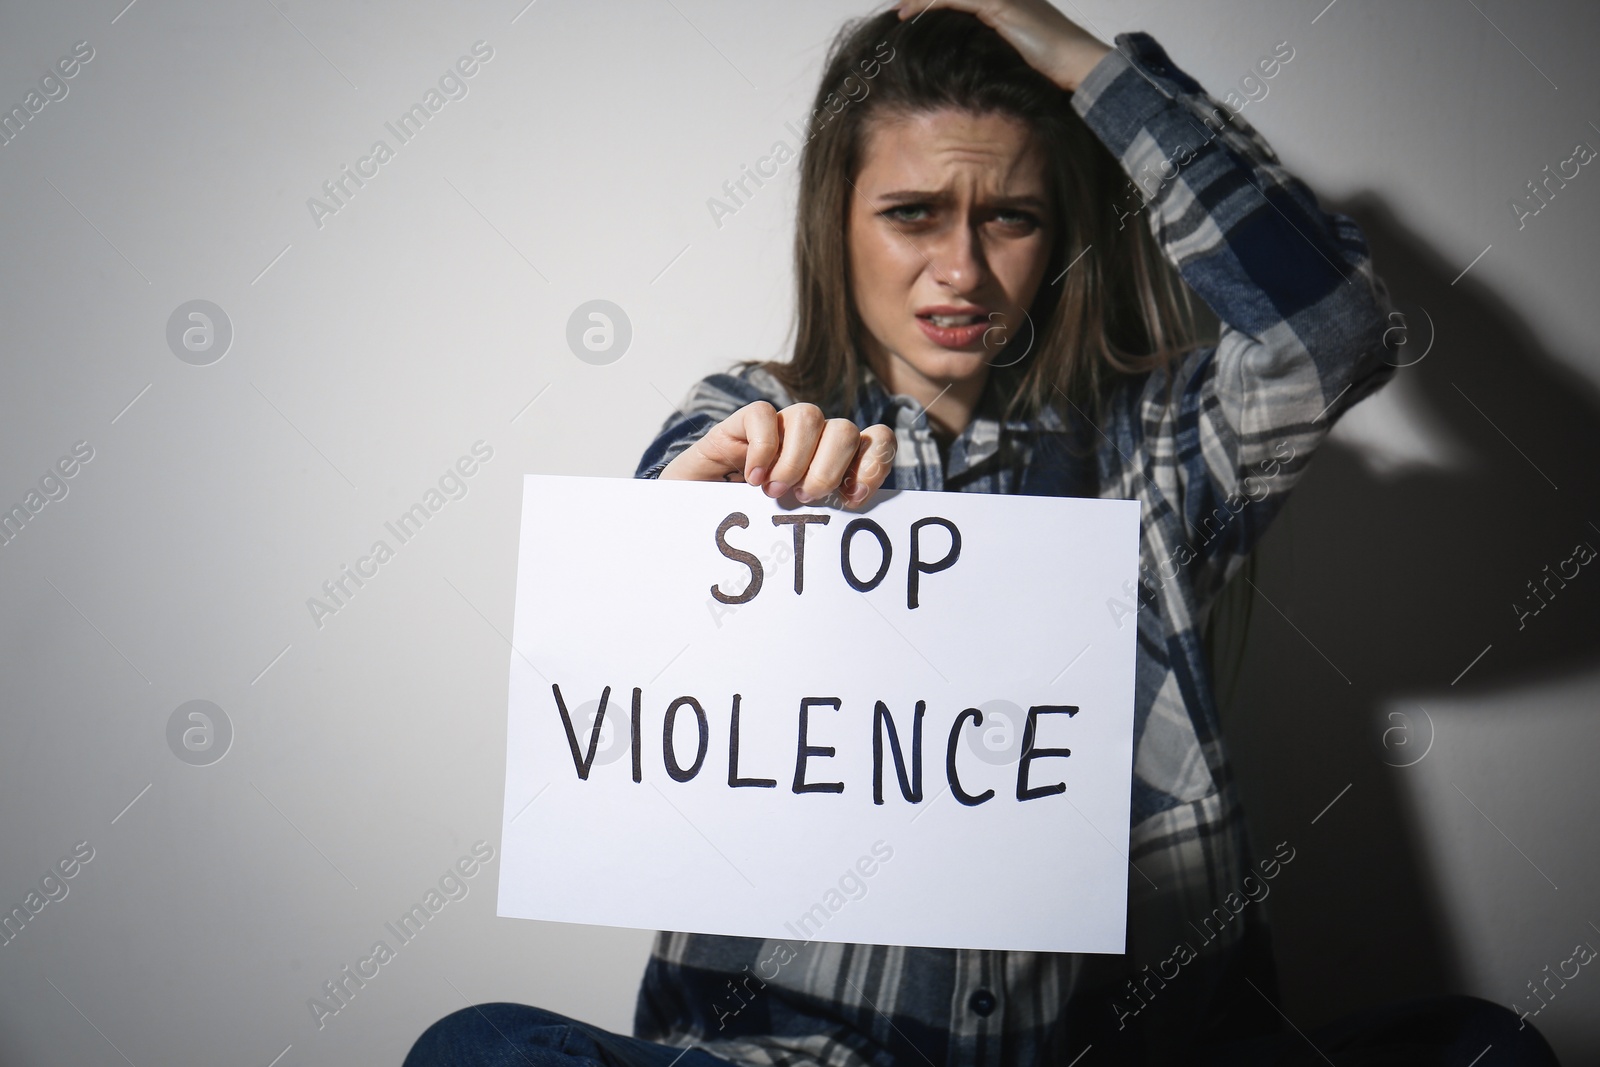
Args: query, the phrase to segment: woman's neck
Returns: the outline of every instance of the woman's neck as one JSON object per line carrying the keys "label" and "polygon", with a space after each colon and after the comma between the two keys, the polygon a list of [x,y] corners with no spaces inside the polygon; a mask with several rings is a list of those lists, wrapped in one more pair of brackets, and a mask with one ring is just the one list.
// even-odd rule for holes
{"label": "woman's neck", "polygon": [[924,408],[931,429],[948,437],[958,436],[972,420],[987,381],[989,367],[985,363],[973,377],[951,381],[944,381],[927,377],[902,358],[881,350],[877,345],[868,345],[867,363],[889,393],[909,396]]}

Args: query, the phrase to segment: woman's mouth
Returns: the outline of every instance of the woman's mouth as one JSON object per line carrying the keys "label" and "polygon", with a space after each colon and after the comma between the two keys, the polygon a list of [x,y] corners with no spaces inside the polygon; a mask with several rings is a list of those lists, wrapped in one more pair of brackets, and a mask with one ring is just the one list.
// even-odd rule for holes
{"label": "woman's mouth", "polygon": [[942,307],[935,309],[925,309],[917,313],[918,326],[928,338],[941,347],[959,350],[969,350],[981,346],[984,334],[995,325],[990,321],[990,313],[982,309],[966,310]]}

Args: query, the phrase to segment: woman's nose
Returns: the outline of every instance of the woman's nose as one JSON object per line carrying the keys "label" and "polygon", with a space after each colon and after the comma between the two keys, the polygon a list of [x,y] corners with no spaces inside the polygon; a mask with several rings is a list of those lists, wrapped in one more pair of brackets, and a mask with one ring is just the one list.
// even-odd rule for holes
{"label": "woman's nose", "polygon": [[929,258],[935,280],[959,293],[974,292],[986,279],[987,267],[978,229],[965,219],[947,228],[935,243]]}

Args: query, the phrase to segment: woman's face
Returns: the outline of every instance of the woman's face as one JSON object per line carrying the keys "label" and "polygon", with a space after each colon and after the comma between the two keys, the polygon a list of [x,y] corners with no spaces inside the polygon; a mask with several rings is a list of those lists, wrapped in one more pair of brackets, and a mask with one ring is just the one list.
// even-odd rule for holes
{"label": "woman's face", "polygon": [[1024,326],[1024,310],[1031,305],[1049,260],[1055,228],[1050,212],[1045,157],[1026,124],[1010,116],[945,109],[874,117],[865,130],[863,162],[851,196],[847,230],[854,303],[865,326],[868,361],[894,391],[909,391],[897,382],[942,388],[963,383],[980,386],[991,364],[1004,365],[1021,356],[1003,352],[1009,338],[1031,345],[1032,331]]}

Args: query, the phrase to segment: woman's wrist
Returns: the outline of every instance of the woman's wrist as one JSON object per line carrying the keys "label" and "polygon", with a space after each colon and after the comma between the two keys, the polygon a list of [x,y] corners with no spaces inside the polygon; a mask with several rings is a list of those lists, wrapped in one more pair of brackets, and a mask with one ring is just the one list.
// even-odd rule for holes
{"label": "woman's wrist", "polygon": [[1032,65],[1063,90],[1074,92],[1094,68],[1112,49],[1049,3],[1023,1],[998,5],[987,14],[991,25]]}
{"label": "woman's wrist", "polygon": [[1104,58],[1115,49],[1089,37],[1081,42],[1071,42],[1063,46],[1061,60],[1050,78],[1065,91],[1075,91]]}
{"label": "woman's wrist", "polygon": [[691,444],[688,448],[682,450],[668,462],[656,477],[661,480],[716,480],[708,477],[707,466]]}
{"label": "woman's wrist", "polygon": [[1048,0],[898,0],[896,5],[900,18],[915,18],[933,8],[946,8],[968,12],[992,28],[1023,57],[1026,62],[1064,90],[1074,91],[1111,49],[1066,16]]}

